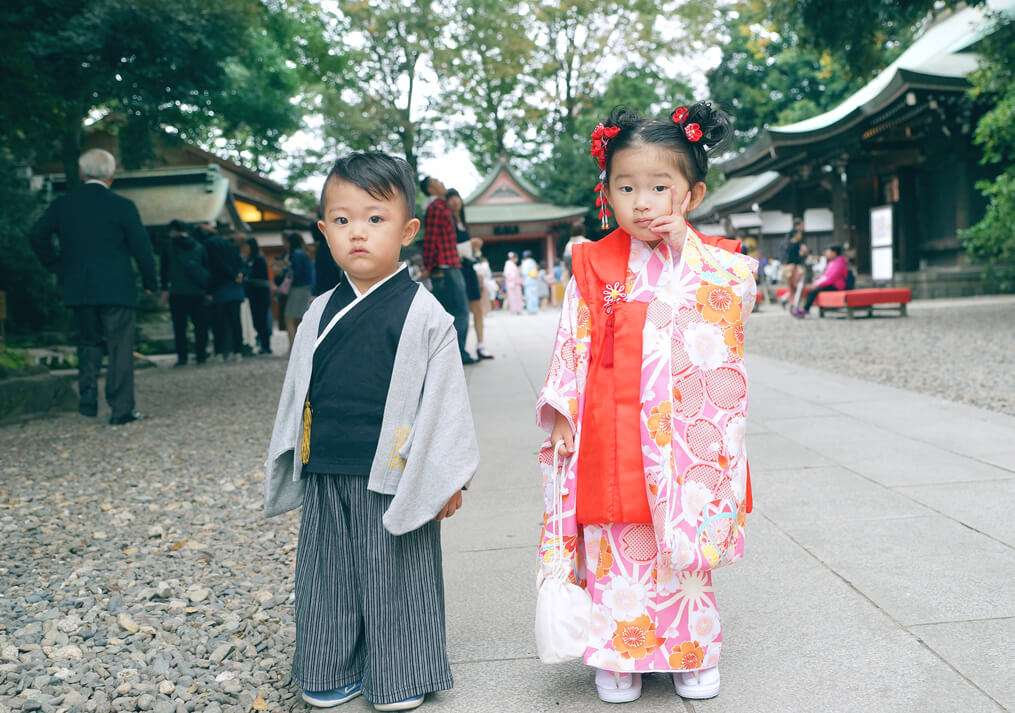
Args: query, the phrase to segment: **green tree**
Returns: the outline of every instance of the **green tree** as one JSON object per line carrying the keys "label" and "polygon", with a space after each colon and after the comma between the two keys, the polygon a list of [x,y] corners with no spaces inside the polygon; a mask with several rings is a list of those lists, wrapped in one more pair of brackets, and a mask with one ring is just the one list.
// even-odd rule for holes
{"label": "green tree", "polygon": [[970,96],[977,104],[986,109],[975,130],[974,141],[983,151],[982,163],[1000,168],[1000,174],[993,180],[979,181],[977,187],[989,202],[984,217],[961,235],[965,249],[970,256],[987,266],[987,277],[1002,291],[1015,291],[1015,16],[993,15],[994,30],[978,44],[982,64],[971,76]]}
{"label": "green tree", "polygon": [[799,34],[804,43],[820,51],[828,51],[841,60],[857,77],[868,78],[889,63],[909,45],[914,35],[933,14],[962,5],[980,5],[984,0],[855,0],[835,2],[824,0],[768,0],[772,17],[780,27],[788,27],[790,31]]}
{"label": "green tree", "polygon": [[439,5],[419,0],[402,2],[398,0],[339,0],[335,21],[345,34],[347,43],[347,60],[355,74],[354,78],[338,78],[321,86],[317,101],[324,119],[322,132],[326,150],[309,155],[311,164],[326,155],[345,150],[383,149],[402,154],[416,171],[421,149],[433,133],[428,116],[424,117],[415,106],[426,65],[442,47],[446,19]]}
{"label": "green tree", "polygon": [[590,108],[593,98],[599,94],[598,86],[609,78],[609,63],[619,56],[633,63],[653,61],[665,48],[657,27],[658,20],[672,13],[679,18],[676,4],[645,0],[545,0],[532,4],[537,42],[535,74],[544,90],[533,95],[537,105],[550,107],[545,128],[550,136],[559,132],[572,137],[576,135],[580,117]]}
{"label": "green tree", "polygon": [[7,151],[0,150],[0,204],[5,207],[0,213],[0,288],[6,292],[8,325],[12,332],[36,331],[45,328],[59,328],[65,324],[67,316],[62,300],[49,273],[40,263],[30,247],[27,235],[42,207],[42,199],[38,193],[29,190],[26,167],[16,165]]}
{"label": "green tree", "polygon": [[531,70],[535,44],[526,32],[520,31],[528,18],[523,3],[494,0],[460,0],[453,5],[447,31],[447,44],[436,56],[437,69],[442,81],[438,107],[442,115],[451,121],[451,135],[466,147],[480,173],[486,173],[500,157],[518,153],[523,133],[535,114],[525,101],[526,93],[533,89]]}
{"label": "green tree", "polygon": [[[293,86],[284,57],[271,43],[273,36],[264,28],[279,11],[254,0],[223,0],[213,3],[197,0],[40,0],[31,3],[7,4],[0,14],[0,37],[13,60],[0,77],[0,91],[6,97],[19,96],[19,101],[5,101],[0,123],[16,150],[33,152],[38,156],[60,155],[70,182],[76,181],[76,167],[84,124],[102,115],[123,115],[124,163],[137,166],[150,155],[150,129],[168,129],[190,139],[224,138],[236,142],[232,147],[252,160],[273,154],[282,135],[298,127],[299,111],[287,110]],[[261,92],[263,101],[252,98]]]}
{"label": "green tree", "polygon": [[737,146],[745,146],[755,139],[761,128],[802,120],[834,107],[862,85],[865,80],[855,75],[827,50],[818,50],[803,44],[797,34],[787,25],[776,31],[767,6],[757,0],[748,0],[734,5],[726,11],[723,22],[725,35],[720,64],[708,73],[710,97],[733,116]]}

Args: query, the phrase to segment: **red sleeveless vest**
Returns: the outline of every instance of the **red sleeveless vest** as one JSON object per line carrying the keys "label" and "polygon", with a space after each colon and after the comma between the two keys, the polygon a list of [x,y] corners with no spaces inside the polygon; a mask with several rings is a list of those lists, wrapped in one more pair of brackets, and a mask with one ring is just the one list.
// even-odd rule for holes
{"label": "red sleeveless vest", "polygon": [[[580,294],[589,308],[592,340],[589,369],[584,391],[594,397],[585,399],[582,415],[582,436],[578,454],[577,471],[576,517],[579,524],[617,523],[652,523],[646,491],[640,429],[641,417],[640,393],[643,349],[642,340],[648,303],[635,301],[614,303],[607,314],[605,292],[607,285],[626,282],[631,240],[625,231],[618,229],[598,241],[574,246],[573,270]],[[703,235],[694,232],[703,243],[740,253],[740,241]],[[747,510],[751,511],[751,493],[748,467]]]}

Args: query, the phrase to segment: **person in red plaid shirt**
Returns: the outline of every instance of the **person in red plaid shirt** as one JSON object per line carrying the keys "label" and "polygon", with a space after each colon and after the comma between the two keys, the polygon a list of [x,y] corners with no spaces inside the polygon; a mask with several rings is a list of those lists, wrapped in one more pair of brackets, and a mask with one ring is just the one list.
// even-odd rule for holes
{"label": "person in red plaid shirt", "polygon": [[425,176],[420,181],[421,190],[429,196],[424,223],[423,259],[425,272],[429,274],[433,294],[448,313],[453,317],[463,364],[472,364],[478,361],[467,352],[465,347],[469,326],[469,310],[464,279],[461,270],[461,264],[457,248],[457,236],[453,216],[445,198],[447,190],[443,183],[436,178]]}

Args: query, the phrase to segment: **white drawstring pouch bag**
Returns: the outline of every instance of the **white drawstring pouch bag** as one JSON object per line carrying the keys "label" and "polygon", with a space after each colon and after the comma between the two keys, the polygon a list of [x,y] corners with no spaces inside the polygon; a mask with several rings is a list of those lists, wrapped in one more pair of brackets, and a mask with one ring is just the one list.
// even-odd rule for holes
{"label": "white drawstring pouch bag", "polygon": [[581,658],[586,650],[589,636],[592,602],[588,592],[568,580],[570,564],[563,542],[562,519],[564,488],[564,470],[561,466],[559,452],[562,441],[554,444],[553,470],[552,474],[553,508],[551,527],[556,523],[557,532],[556,551],[549,566],[544,564],[541,570],[536,602],[535,633],[537,653],[541,661],[548,664],[561,663]]}

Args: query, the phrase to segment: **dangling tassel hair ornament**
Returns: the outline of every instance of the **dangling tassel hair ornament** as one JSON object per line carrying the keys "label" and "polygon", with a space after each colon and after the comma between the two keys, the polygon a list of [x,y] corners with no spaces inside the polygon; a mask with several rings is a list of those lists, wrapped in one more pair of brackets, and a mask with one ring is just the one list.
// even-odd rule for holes
{"label": "dangling tassel hair ornament", "polygon": [[595,188],[597,194],[596,203],[601,229],[605,231],[609,228],[609,219],[610,213],[605,191],[605,184],[606,174],[605,170],[600,173],[599,180]]}

